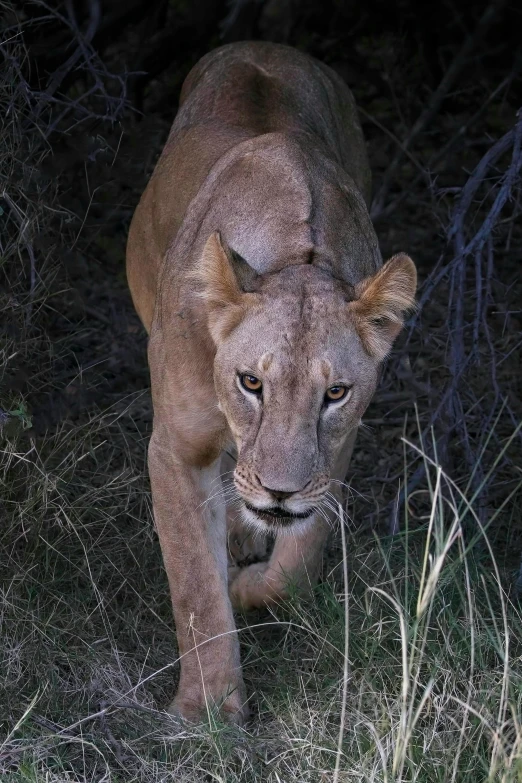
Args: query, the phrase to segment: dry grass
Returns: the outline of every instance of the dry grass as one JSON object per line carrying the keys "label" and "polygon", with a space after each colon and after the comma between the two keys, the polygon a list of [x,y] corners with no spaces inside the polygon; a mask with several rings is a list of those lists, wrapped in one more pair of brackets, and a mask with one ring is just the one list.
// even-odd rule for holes
{"label": "dry grass", "polygon": [[[310,602],[296,598],[272,615],[260,613],[240,623],[242,655],[254,719],[245,732],[220,725],[216,716],[207,726],[184,727],[162,712],[172,695],[178,670],[168,588],[152,523],[145,457],[151,417],[143,336],[127,295],[122,263],[127,220],[169,124],[153,115],[137,127],[122,104],[93,93],[57,123],[64,102],[34,116],[40,98],[20,75],[26,52],[16,39],[8,47],[9,76],[0,87],[0,122],[4,146],[0,155],[2,360],[0,468],[2,523],[0,534],[0,779],[6,783],[216,781],[311,781],[518,783],[522,782],[522,679],[519,605],[515,590],[520,557],[517,370],[519,341],[518,282],[520,187],[517,177],[477,262],[447,241],[460,203],[456,198],[495,141],[515,124],[505,87],[493,94],[480,129],[470,127],[464,148],[429,168],[438,148],[431,134],[397,170],[398,181],[388,200],[396,209],[378,222],[384,251],[410,250],[423,271],[424,304],[416,325],[387,366],[380,392],[368,412],[353,464],[351,495],[344,516],[346,538],[332,537],[322,580]],[[475,193],[463,227],[469,240],[480,232],[509,172],[516,141],[500,155]],[[366,120],[377,183],[393,156],[395,141]],[[393,127],[395,102],[371,93],[358,99],[382,127]],[[465,295],[461,322],[467,371],[455,380],[454,322],[460,284]],[[423,178],[405,199],[404,184],[414,180],[419,167],[438,180],[428,189]],[[114,109],[121,125],[100,123],[101,105]],[[428,276],[438,259],[447,271],[432,288]],[[432,133],[442,135],[449,121],[443,116]],[[107,72],[98,62],[94,72],[104,80]],[[488,266],[488,247],[495,251],[493,269]],[[377,57],[380,42],[365,43]],[[477,351],[475,313],[480,314]]]}
{"label": "dry grass", "polygon": [[[345,554],[349,567],[349,590],[345,596],[339,564],[331,570],[309,603],[295,599],[271,616],[258,616],[240,630],[247,686],[252,696],[255,719],[246,731],[233,730],[218,723],[192,728],[180,725],[157,709],[170,697],[177,667],[167,591],[142,484],[142,464],[117,457],[121,469],[111,474],[95,445],[113,439],[120,422],[108,415],[75,434],[46,445],[55,459],[8,448],[4,450],[11,486],[32,487],[3,537],[12,542],[2,597],[2,677],[0,683],[5,720],[0,755],[2,780],[137,780],[312,781],[331,778],[338,759],[338,781],[520,781],[522,772],[520,711],[522,695],[520,615],[504,591],[493,556],[479,553],[463,530],[471,518],[478,525],[478,517],[452,481],[427,460],[426,519],[419,525],[406,518],[402,534],[381,540],[358,536],[348,523]],[[344,715],[342,708],[345,640],[349,663]],[[408,471],[415,467],[416,448],[405,449]],[[338,741],[342,713],[342,742]]]}

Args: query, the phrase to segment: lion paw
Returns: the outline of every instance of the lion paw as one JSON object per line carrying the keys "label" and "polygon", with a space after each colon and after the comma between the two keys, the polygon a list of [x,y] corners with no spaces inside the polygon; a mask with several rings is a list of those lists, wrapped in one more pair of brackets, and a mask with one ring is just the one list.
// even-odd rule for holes
{"label": "lion paw", "polygon": [[183,694],[179,690],[173,701],[166,710],[168,714],[193,724],[201,723],[209,718],[209,713],[215,711],[219,713],[223,721],[232,725],[243,726],[248,719],[249,711],[244,699],[244,688],[238,688],[221,702],[214,700],[207,705],[204,694],[199,692]]}
{"label": "lion paw", "polygon": [[229,594],[233,608],[237,610],[247,611],[278,602],[287,597],[284,583],[275,571],[269,568],[269,563],[255,563],[239,570],[238,574],[229,584]]}
{"label": "lion paw", "polygon": [[268,542],[266,536],[249,532],[240,516],[235,509],[227,508],[227,535],[228,557],[230,563],[244,565],[264,559],[267,555],[267,550]]}

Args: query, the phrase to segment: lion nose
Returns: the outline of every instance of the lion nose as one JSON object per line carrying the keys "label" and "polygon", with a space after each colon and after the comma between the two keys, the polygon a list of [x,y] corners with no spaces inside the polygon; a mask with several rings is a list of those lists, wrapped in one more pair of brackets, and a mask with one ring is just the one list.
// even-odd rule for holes
{"label": "lion nose", "polygon": [[285,491],[272,489],[265,486],[262,486],[266,491],[271,494],[274,499],[278,502],[284,501],[286,499],[292,496],[296,492],[290,491]]}

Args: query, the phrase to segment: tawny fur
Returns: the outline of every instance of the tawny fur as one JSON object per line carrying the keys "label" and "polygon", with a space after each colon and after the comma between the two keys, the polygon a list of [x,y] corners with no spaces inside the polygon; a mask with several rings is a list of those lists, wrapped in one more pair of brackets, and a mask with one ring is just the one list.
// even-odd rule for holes
{"label": "tawny fur", "polygon": [[[410,259],[400,254],[383,266],[375,233],[369,217],[370,173],[354,100],[344,83],[331,69],[293,49],[275,44],[249,42],[222,47],[205,56],[188,75],[170,136],[133,218],[127,247],[127,271],[134,304],[150,336],[148,352],[154,413],[149,462],[155,519],[171,594],[182,666],[172,710],[191,720],[199,720],[212,702],[232,721],[243,723],[248,712],[232,609],[258,607],[285,598],[289,581],[309,590],[317,576],[334,505],[346,476],[358,424],[374,392],[382,359],[389,351],[415,295],[415,269]],[[228,511],[236,539],[239,516],[256,528],[271,529],[277,538],[269,561],[234,568],[228,585],[226,499],[235,504]],[[251,395],[241,384],[242,372],[262,380],[262,395]],[[326,390],[337,384],[350,390],[340,402],[326,404]],[[235,447],[237,462],[233,479],[221,456]],[[273,522],[269,512],[279,508]]]}
{"label": "tawny fur", "polygon": [[414,263],[407,255],[400,253],[389,259],[375,275],[360,282],[355,289],[355,298],[352,307],[360,337],[369,353],[379,360],[385,359],[391,344],[403,326],[405,313],[413,308],[417,281],[416,269]]}

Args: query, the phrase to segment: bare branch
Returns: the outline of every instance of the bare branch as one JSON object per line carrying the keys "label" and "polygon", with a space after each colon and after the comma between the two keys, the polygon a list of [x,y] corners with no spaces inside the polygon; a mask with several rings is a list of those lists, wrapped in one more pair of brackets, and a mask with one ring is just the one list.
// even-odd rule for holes
{"label": "bare branch", "polygon": [[483,38],[495,18],[505,4],[505,0],[496,0],[486,8],[475,29],[471,35],[467,37],[449,69],[445,73],[443,78],[420,115],[386,171],[382,184],[372,204],[371,213],[372,219],[377,219],[383,211],[385,202],[391,185],[395,177],[397,170],[405,155],[415,140],[426,128],[438,111],[456,79],[469,60],[469,56]]}

